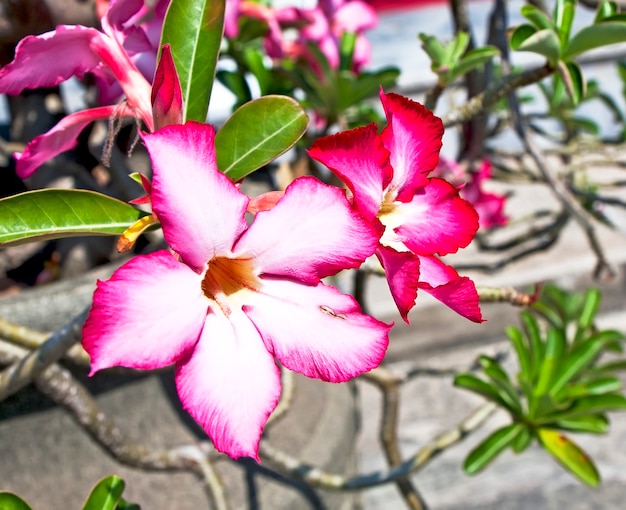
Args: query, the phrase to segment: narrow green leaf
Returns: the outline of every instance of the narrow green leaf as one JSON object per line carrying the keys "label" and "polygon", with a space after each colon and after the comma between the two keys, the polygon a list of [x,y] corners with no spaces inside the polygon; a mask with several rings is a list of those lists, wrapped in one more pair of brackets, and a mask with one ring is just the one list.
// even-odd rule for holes
{"label": "narrow green leaf", "polygon": [[558,69],[559,75],[563,81],[569,96],[572,101],[573,105],[578,105],[585,96],[586,92],[586,82],[581,69],[577,63],[573,62],[568,62],[558,61]]}
{"label": "narrow green leaf", "polygon": [[439,40],[439,39],[431,35],[420,33],[418,36],[422,43],[423,48],[431,60],[433,68],[436,68],[440,66],[445,62],[446,50],[443,44]]}
{"label": "narrow green leaf", "polygon": [[18,496],[12,493],[8,492],[0,492],[0,509],[5,510],[32,510],[30,506],[22,499]]}
{"label": "narrow green leaf", "polygon": [[527,39],[537,33],[537,28],[532,25],[526,24],[522,24],[515,28],[515,29],[511,35],[510,45],[513,50],[517,50]]}
{"label": "narrow green leaf", "polygon": [[590,328],[597,313],[601,300],[601,293],[598,289],[592,288],[585,293],[582,308],[580,311],[577,322],[577,339],[580,334],[589,328]]}
{"label": "narrow green leaf", "polygon": [[339,111],[344,111],[350,107],[366,99],[377,96],[381,87],[385,89],[394,86],[400,73],[399,69],[392,67],[387,67],[374,72],[362,72],[356,75],[352,72],[340,72],[338,75],[337,87],[338,103],[337,107]]}
{"label": "narrow green leaf", "polygon": [[115,510],[125,487],[125,483],[118,475],[112,475],[101,480],[93,489],[83,507],[83,510]]}
{"label": "narrow green leaf", "polygon": [[564,49],[567,45],[569,39],[575,11],[575,0],[557,0],[555,7],[555,24],[561,44],[561,48]]}
{"label": "narrow green leaf", "polygon": [[120,235],[133,223],[146,214],[130,205],[102,194],[90,191],[65,189],[44,189],[19,194],[0,200],[0,247],[5,247],[26,242],[86,235]]}
{"label": "narrow green leaf", "polygon": [[529,447],[532,441],[533,437],[531,430],[527,427],[523,427],[515,438],[512,442],[511,447],[513,451],[517,454],[521,453]]}
{"label": "narrow green leaf", "polygon": [[581,30],[572,37],[563,56],[564,59],[569,60],[589,50],[603,46],[624,42],[626,39],[626,23],[622,21],[603,21],[600,23],[586,27]]}
{"label": "narrow green leaf", "polygon": [[307,115],[297,101],[285,96],[264,96],[242,106],[229,118],[216,135],[215,142],[218,168],[234,181],[239,180],[266,164],[272,161],[292,147],[305,133],[309,120]]}
{"label": "narrow green leaf", "polygon": [[499,55],[499,51],[496,47],[490,46],[483,47],[472,50],[462,57],[451,70],[448,77],[449,82],[452,82],[470,71],[483,66],[493,58]]}
{"label": "narrow green leaf", "polygon": [[616,341],[616,338],[621,338],[621,333],[610,330],[606,330],[593,336],[574,347],[561,364],[555,377],[554,382],[550,390],[550,394],[554,396],[560,392],[563,387],[579,374],[596,359],[600,352],[605,348],[606,344]]}
{"label": "narrow green leaf", "polygon": [[472,475],[482,470],[517,437],[521,430],[525,428],[522,424],[512,424],[500,428],[495,431],[470,452],[465,460],[463,468],[468,475]]}
{"label": "narrow green leaf", "polygon": [[539,370],[537,385],[534,392],[537,397],[542,396],[550,391],[551,385],[567,345],[566,340],[562,331],[550,328],[548,333],[543,361]]}
{"label": "narrow green leaf", "polygon": [[516,412],[516,415],[522,415],[522,405],[517,390],[513,385],[506,371],[500,366],[496,360],[487,356],[481,355],[478,360],[482,367],[485,373],[490,379],[493,386],[502,398],[507,404],[508,408]]}
{"label": "narrow green leaf", "polygon": [[483,380],[472,374],[457,374],[454,379],[454,386],[468,390],[478,394],[496,403],[505,409],[509,409],[509,405],[502,398],[496,388],[491,384]]}
{"label": "narrow green leaf", "polygon": [[550,63],[554,64],[559,60],[561,53],[560,42],[556,32],[552,29],[543,29],[536,32],[528,37],[515,47],[513,49],[520,51],[527,51],[539,54],[545,56]]}
{"label": "narrow green leaf", "polygon": [[539,439],[544,448],[566,469],[579,479],[590,486],[595,487],[600,483],[600,476],[591,458],[577,445],[566,436],[557,431],[549,429],[543,428],[538,430]]}
{"label": "narrow green leaf", "polygon": [[444,63],[451,67],[455,67],[457,63],[465,53],[469,44],[470,38],[468,32],[458,32],[452,41],[449,42],[446,48],[446,58]]}
{"label": "narrow green leaf", "polygon": [[601,414],[595,414],[593,415],[589,415],[574,417],[567,419],[559,420],[551,424],[560,429],[576,432],[584,433],[601,434],[608,432],[609,428],[609,421],[607,417]]}
{"label": "narrow green leaf", "polygon": [[596,13],[595,22],[599,22],[617,13],[618,7],[616,3],[611,1],[602,1],[599,5]]}
{"label": "narrow green leaf", "polygon": [[569,409],[550,416],[543,417],[535,421],[542,424],[575,418],[582,416],[601,414],[617,411],[626,411],[626,399],[623,395],[615,394],[605,394],[603,395],[595,395],[579,398],[573,403]]}
{"label": "narrow green leaf", "polygon": [[599,377],[583,382],[567,386],[554,397],[558,400],[565,400],[592,395],[599,395],[608,393],[612,393],[622,390],[623,384],[619,378],[611,376]]}
{"label": "narrow green leaf", "polygon": [[538,324],[533,315],[526,311],[522,311],[520,315],[525,333],[528,339],[530,348],[530,354],[532,381],[536,381],[537,379],[544,355],[544,348]]}
{"label": "narrow green leaf", "polygon": [[164,22],[160,45],[170,44],[174,61],[178,72],[183,95],[184,109],[184,120],[206,121],[208,108],[222,37],[224,17],[225,0],[173,0],[170,4]]}
{"label": "narrow green leaf", "polygon": [[551,19],[547,14],[536,7],[529,4],[525,4],[521,9],[521,14],[525,17],[536,27],[540,30],[545,29],[554,29],[554,25]]}
{"label": "narrow green leaf", "polygon": [[517,355],[520,366],[521,375],[524,380],[529,383],[532,383],[532,373],[531,368],[530,353],[521,331],[517,328],[511,326],[506,328],[506,333],[512,343]]}

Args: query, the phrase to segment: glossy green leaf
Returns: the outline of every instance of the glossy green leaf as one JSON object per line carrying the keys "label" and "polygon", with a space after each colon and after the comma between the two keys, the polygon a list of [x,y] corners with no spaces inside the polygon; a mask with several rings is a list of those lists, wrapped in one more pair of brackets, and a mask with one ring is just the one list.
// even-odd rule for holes
{"label": "glossy green leaf", "polygon": [[602,395],[595,395],[579,398],[566,410],[558,413],[551,416],[543,417],[536,422],[545,424],[545,423],[571,419],[583,416],[602,414],[617,411],[626,411],[626,399],[623,395],[615,394],[606,394]]}
{"label": "glossy green leaf", "polygon": [[567,62],[559,61],[557,68],[560,76],[564,84],[569,96],[572,101],[573,105],[578,105],[585,96],[586,92],[586,82],[580,66],[574,62]]}
{"label": "glossy green leaf", "polygon": [[540,332],[539,326],[533,315],[526,311],[523,311],[519,314],[523,324],[523,328],[529,343],[530,349],[531,371],[533,382],[537,379],[538,374],[544,355],[544,348]]}
{"label": "glossy green leaf", "polygon": [[449,75],[449,82],[452,82],[465,74],[473,70],[483,66],[492,59],[500,54],[499,50],[495,47],[491,46],[485,46],[485,47],[474,49],[469,52],[454,66]]}
{"label": "glossy green leaf", "polygon": [[567,386],[557,394],[555,398],[559,400],[563,400],[575,398],[592,395],[599,395],[609,393],[614,393],[621,390],[623,385],[619,378],[612,376],[606,376],[604,377],[598,377],[579,383]]}
{"label": "glossy green leaf", "polygon": [[530,384],[532,381],[532,373],[531,368],[530,353],[522,332],[517,328],[511,326],[506,328],[506,333],[515,349],[520,367],[522,378]]}
{"label": "glossy green leaf", "polygon": [[117,505],[120,500],[125,487],[125,483],[118,475],[112,475],[101,480],[93,489],[83,507],[83,510],[116,510]]}
{"label": "glossy green leaf", "polygon": [[512,443],[524,426],[520,424],[511,424],[498,429],[491,434],[468,454],[463,467],[465,472],[469,475],[475,474],[483,469],[496,458],[496,456]]}
{"label": "glossy green leaf", "polygon": [[599,22],[617,13],[618,9],[618,5],[614,2],[610,1],[602,1],[599,5],[596,13],[595,22]]}
{"label": "glossy green leaf", "polygon": [[297,101],[285,96],[264,96],[242,106],[231,116],[217,133],[215,141],[218,168],[235,182],[272,161],[292,147],[305,133],[309,120],[307,115]]}
{"label": "glossy green leaf", "polygon": [[626,41],[626,23],[622,21],[603,21],[600,23],[586,27],[581,30],[572,37],[565,51],[564,58],[569,60],[589,50],[603,46],[619,43]]}
{"label": "glossy green leaf", "polygon": [[32,510],[30,506],[22,499],[18,496],[12,493],[8,492],[0,492],[0,510]]}
{"label": "glossy green leaf", "polygon": [[561,364],[557,373],[550,391],[552,395],[557,395],[565,385],[578,375],[596,359],[599,354],[605,347],[607,343],[613,342],[617,339],[621,338],[621,333],[610,330],[606,330],[595,335],[574,347]]}
{"label": "glossy green leaf", "polygon": [[529,447],[532,442],[533,436],[531,430],[527,427],[523,427],[519,432],[517,436],[512,440],[511,446],[512,450],[517,454],[521,453]]}
{"label": "glossy green leaf", "polygon": [[434,68],[438,67],[444,63],[446,59],[446,49],[439,39],[431,35],[420,33],[418,36],[422,43],[423,48],[431,60]]}
{"label": "glossy green leaf", "polygon": [[547,14],[531,4],[527,4],[522,7],[520,11],[522,15],[528,19],[532,24],[540,30],[545,29],[553,29],[554,27],[552,21]]}
{"label": "glossy green leaf", "polygon": [[489,378],[494,388],[499,394],[503,401],[507,402],[507,407],[518,415],[522,415],[522,405],[517,390],[513,385],[507,373],[499,364],[496,360],[487,356],[481,355],[478,360],[485,373]]}
{"label": "glossy green leaf", "polygon": [[551,328],[548,331],[545,349],[545,353],[539,371],[537,383],[534,392],[536,396],[541,396],[550,391],[553,379],[556,372],[561,361],[567,345],[565,337],[562,331]]}
{"label": "glossy green leaf", "polygon": [[577,445],[566,436],[556,430],[542,428],[538,430],[539,439],[544,448],[566,469],[582,481],[590,486],[595,487],[600,483],[600,476],[591,458]]}
{"label": "glossy green leaf", "polygon": [[555,25],[558,33],[562,48],[565,48],[569,39],[575,12],[575,0],[557,0],[555,7]]}
{"label": "glossy green leaf", "polygon": [[222,37],[224,18],[225,0],[175,0],[170,3],[164,22],[160,45],[170,44],[173,58],[178,72],[182,90],[184,106],[183,120],[206,121],[208,108]]}
{"label": "glossy green leaf", "polygon": [[469,34],[466,32],[458,32],[452,41],[450,41],[446,47],[446,58],[444,63],[452,67],[456,66],[457,63],[465,53],[468,47],[470,40]]}
{"label": "glossy green leaf", "polygon": [[585,330],[591,326],[596,315],[601,301],[601,292],[597,289],[591,287],[585,294],[582,308],[578,317],[577,324],[579,330]]}
{"label": "glossy green leaf", "polygon": [[560,43],[559,39],[556,33],[553,29],[543,29],[536,32],[518,43],[516,38],[516,45],[513,47],[513,38],[511,44],[511,45],[515,51],[527,51],[539,54],[545,56],[549,62],[554,63],[559,60],[561,52]]}
{"label": "glossy green leaf", "polygon": [[0,200],[0,247],[5,247],[26,242],[86,235],[120,235],[132,224],[146,214],[130,205],[105,195],[90,191],[65,189],[44,189],[19,194]]}
{"label": "glossy green leaf", "polygon": [[471,391],[480,395],[496,403],[505,409],[509,409],[507,402],[503,400],[496,388],[491,384],[472,374],[457,374],[454,379],[454,386]]}
{"label": "glossy green leaf", "polygon": [[344,111],[348,108],[368,98],[377,97],[381,87],[385,89],[394,85],[400,73],[399,69],[392,67],[387,67],[374,72],[362,72],[357,75],[351,72],[342,72],[338,74],[337,89],[336,93],[338,94],[337,105],[339,111]]}
{"label": "glossy green leaf", "polygon": [[601,434],[608,432],[609,428],[609,421],[606,416],[599,414],[595,414],[593,415],[589,415],[574,417],[567,419],[559,420],[554,422],[554,426],[568,431],[584,433]]}

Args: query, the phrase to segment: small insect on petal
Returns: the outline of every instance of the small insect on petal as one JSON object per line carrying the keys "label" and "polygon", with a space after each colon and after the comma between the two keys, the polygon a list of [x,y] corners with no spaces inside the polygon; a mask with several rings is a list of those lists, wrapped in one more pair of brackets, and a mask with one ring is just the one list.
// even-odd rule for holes
{"label": "small insect on petal", "polygon": [[319,308],[322,312],[333,317],[345,320],[347,320],[347,316],[343,314],[339,313],[337,313],[331,308],[325,305],[320,305]]}

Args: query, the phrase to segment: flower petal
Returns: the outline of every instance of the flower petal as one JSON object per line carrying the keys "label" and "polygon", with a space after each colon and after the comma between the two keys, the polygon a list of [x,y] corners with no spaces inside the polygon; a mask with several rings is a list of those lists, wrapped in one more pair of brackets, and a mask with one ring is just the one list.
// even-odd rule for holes
{"label": "flower petal", "polygon": [[420,282],[418,287],[427,292],[450,308],[464,317],[478,323],[484,322],[479,305],[479,297],[473,281],[467,277],[461,277],[452,267],[445,264],[436,257],[420,256]]}
{"label": "flower petal", "polygon": [[434,178],[429,180],[422,192],[415,195],[410,203],[396,203],[396,207],[388,219],[381,218],[388,228],[392,228],[402,239],[405,245],[416,254],[436,254],[443,255],[456,252],[460,248],[467,246],[473,239],[478,228],[478,216],[472,205],[460,197],[456,188],[444,180]]}
{"label": "flower petal", "polygon": [[285,367],[311,377],[333,382],[344,382],[377,366],[384,356],[388,343],[388,332],[393,327],[362,313],[356,301],[350,296],[342,294],[337,290],[321,283],[315,286],[302,285],[288,280],[263,278],[262,292],[256,295],[254,301],[245,306],[245,310],[260,332],[267,347]]}
{"label": "flower petal", "polygon": [[385,189],[392,177],[392,170],[389,164],[389,153],[383,145],[375,124],[370,124],[363,127],[320,138],[314,143],[308,152],[312,158],[324,164],[344,182],[353,193],[355,205],[368,221],[372,221],[377,215],[383,201]]}
{"label": "flower petal", "polygon": [[108,367],[119,366],[141,369],[152,369],[164,367],[178,360],[184,352],[192,349],[199,337],[207,311],[208,302],[202,294],[200,277],[185,265],[177,261],[168,251],[163,250],[147,255],[135,257],[118,269],[108,281],[99,281],[94,295],[93,304],[83,330],[83,345],[91,358],[91,374]]}
{"label": "flower petal", "polygon": [[417,295],[418,284],[420,272],[419,267],[419,258],[411,252],[399,252],[391,248],[380,245],[376,252],[376,254],[385,271],[386,278],[393,298],[404,321],[409,322],[407,317],[408,313],[414,306]]}
{"label": "flower petal", "polygon": [[390,162],[394,170],[392,186],[399,191],[396,199],[404,202],[409,201],[418,188],[425,185],[427,176],[437,166],[444,130],[442,121],[422,105],[403,96],[393,93],[385,94],[381,91],[380,97],[387,117],[388,124],[383,130],[381,135],[385,146],[391,154]]}
{"label": "flower petal", "polygon": [[165,238],[170,246],[190,265],[196,269],[201,269],[215,255],[229,253],[235,241],[246,228],[245,213],[249,199],[237,189],[224,174],[218,171],[215,158],[214,139],[215,132],[212,126],[188,121],[185,125],[170,125],[152,134],[142,134],[153,165],[152,200],[153,208],[162,224]]}
{"label": "flower petal", "polygon": [[189,353],[176,367],[176,384],[182,405],[204,429],[211,438],[216,448],[234,458],[248,456],[258,460],[258,446],[264,425],[277,404],[281,389],[279,371],[272,356],[266,349],[255,327],[242,312],[234,312],[228,320],[222,313],[209,313],[201,338],[194,351]]}
{"label": "flower petal", "polygon": [[354,0],[340,5],[333,16],[333,27],[337,36],[339,36],[344,32],[357,33],[374,28],[378,22],[378,18],[373,8],[366,3],[358,0]]}
{"label": "flower petal", "polygon": [[133,117],[133,111],[126,105],[118,105],[78,111],[65,117],[48,132],[35,138],[27,144],[22,153],[15,153],[17,175],[21,178],[26,178],[32,175],[38,167],[59,154],[76,146],[79,133],[89,124],[97,120],[104,120],[112,118]]}
{"label": "flower petal", "polygon": [[28,36],[21,40],[16,48],[14,60],[0,70],[0,93],[15,95],[21,93],[25,88],[32,89],[55,86],[73,76],[81,77],[101,64],[101,59],[91,48],[92,40],[107,37],[97,30],[79,25],[60,25],[55,30],[36,36]]}
{"label": "flower petal", "polygon": [[342,190],[324,184],[312,177],[302,177],[295,180],[286,190],[284,195],[271,210],[258,212],[254,222],[236,245],[235,252],[254,255],[256,266],[265,274],[286,276],[316,284],[320,278],[335,274],[342,269],[358,267],[376,248],[380,233],[374,226],[364,220],[349,204]]}

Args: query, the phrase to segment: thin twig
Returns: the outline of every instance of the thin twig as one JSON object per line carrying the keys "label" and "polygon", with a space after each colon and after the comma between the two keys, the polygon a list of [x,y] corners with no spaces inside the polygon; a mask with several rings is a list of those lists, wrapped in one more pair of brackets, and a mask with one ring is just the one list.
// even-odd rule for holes
{"label": "thin twig", "polygon": [[28,384],[39,374],[49,366],[61,358],[79,339],[81,327],[88,313],[88,307],[61,329],[51,335],[41,347],[27,354],[20,360],[0,372],[0,402]]}
{"label": "thin twig", "polygon": [[349,477],[345,475],[327,472],[317,467],[306,464],[286,453],[273,447],[266,441],[262,441],[260,447],[260,455],[266,460],[278,466],[281,470],[299,478],[311,485],[331,490],[359,490],[382,485],[405,477],[420,470],[439,454],[448,448],[460,442],[485,422],[498,407],[492,403],[486,403],[474,411],[458,425],[452,429],[438,436],[431,442],[401,464],[387,470],[353,476]]}

